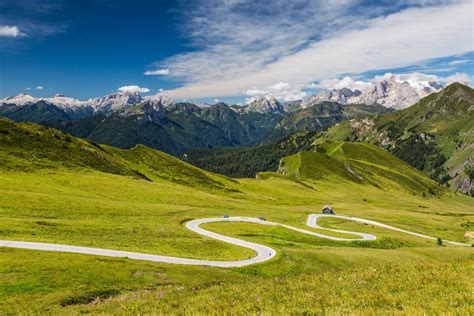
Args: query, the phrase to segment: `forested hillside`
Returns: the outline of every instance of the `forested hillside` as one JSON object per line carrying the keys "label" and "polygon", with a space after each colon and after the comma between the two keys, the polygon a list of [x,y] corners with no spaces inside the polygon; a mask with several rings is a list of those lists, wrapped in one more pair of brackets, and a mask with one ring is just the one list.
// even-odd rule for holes
{"label": "forested hillside", "polygon": [[291,155],[303,150],[313,150],[313,142],[318,132],[311,132],[305,133],[297,133],[273,144],[263,145],[252,147],[228,148],[202,149],[189,150],[184,155],[182,159],[202,169],[232,177],[242,178],[244,177],[251,178],[255,177],[258,172],[265,171],[276,171],[278,168],[279,161],[283,156]]}

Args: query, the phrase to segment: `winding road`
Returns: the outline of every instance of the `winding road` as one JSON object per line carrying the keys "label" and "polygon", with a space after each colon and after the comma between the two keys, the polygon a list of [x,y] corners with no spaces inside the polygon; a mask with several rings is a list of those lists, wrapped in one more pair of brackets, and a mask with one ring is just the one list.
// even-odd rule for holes
{"label": "winding road", "polygon": [[[224,267],[228,268],[233,267],[241,267],[263,262],[271,259],[276,255],[276,251],[270,247],[218,234],[201,228],[200,225],[215,222],[243,222],[282,227],[312,236],[338,241],[347,241],[362,240],[371,241],[376,240],[376,236],[370,234],[325,228],[318,225],[317,222],[319,218],[324,217],[338,218],[380,227],[396,231],[431,240],[435,240],[438,238],[412,232],[377,222],[353,217],[339,215],[313,214],[308,217],[307,224],[309,227],[321,229],[334,232],[350,234],[359,236],[361,238],[347,238],[331,236],[302,229],[283,224],[247,217],[209,218],[193,220],[186,223],[187,228],[201,235],[254,250],[257,254],[255,257],[244,260],[230,261],[218,261],[191,259],[132,252],[95,248],[82,247],[57,244],[0,240],[0,247],[4,247],[45,251],[52,251],[114,257],[125,257],[130,259],[160,262],[174,264],[194,265]],[[458,246],[471,246],[470,244],[448,241],[443,242]]]}

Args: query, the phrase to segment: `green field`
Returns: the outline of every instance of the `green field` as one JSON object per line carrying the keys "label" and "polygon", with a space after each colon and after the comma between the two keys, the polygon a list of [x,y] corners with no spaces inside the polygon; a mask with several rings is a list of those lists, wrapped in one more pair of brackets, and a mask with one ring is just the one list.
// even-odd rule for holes
{"label": "green field", "polygon": [[[264,217],[268,220],[308,229],[305,224],[308,214],[319,212],[323,205],[331,203],[338,214],[349,215],[377,221],[412,231],[453,241],[473,242],[463,236],[474,229],[474,198],[449,191],[386,152],[372,145],[341,142],[327,145],[318,153],[302,153],[285,158],[285,173],[262,173],[255,179],[232,179],[202,171],[165,154],[141,146],[125,151],[76,139],[60,132],[30,124],[16,124],[0,118],[0,240],[36,241],[124,250],[201,259],[228,260],[243,259],[253,255],[252,251],[200,236],[186,229],[183,224],[188,220],[222,215]],[[0,248],[0,314],[132,314],[257,313],[334,314],[349,313],[472,314],[474,310],[473,284],[474,278],[474,248],[449,246],[388,230],[336,219],[325,219],[320,222],[326,227],[373,233],[379,238],[373,242],[337,242],[304,235],[283,228],[241,223],[215,223],[204,226],[209,230],[270,246],[278,251],[276,258],[261,264],[231,269],[174,265],[106,257]]]}

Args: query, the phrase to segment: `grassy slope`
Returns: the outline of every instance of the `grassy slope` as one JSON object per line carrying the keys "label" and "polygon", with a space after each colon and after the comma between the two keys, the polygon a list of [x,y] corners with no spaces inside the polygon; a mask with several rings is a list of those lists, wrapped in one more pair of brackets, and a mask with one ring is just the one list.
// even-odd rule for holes
{"label": "grassy slope", "polygon": [[[356,167],[379,153],[374,167],[364,169],[367,175],[388,184],[394,181],[382,171],[400,172],[429,186],[431,181],[382,152],[363,156],[370,147],[361,150],[360,144],[343,143],[327,146],[326,153],[318,153],[343,164],[324,178],[313,177],[315,157],[307,156],[299,167],[308,169],[309,181],[293,180],[274,173],[265,173],[257,180],[247,179],[233,180],[208,173],[185,164],[169,156],[141,147],[128,152],[71,138],[68,142],[64,135],[29,124],[18,125],[2,121],[0,137],[0,239],[41,241],[129,250],[197,258],[227,259],[244,258],[253,254],[241,248],[201,237],[185,229],[182,223],[188,219],[223,215],[264,216],[270,220],[303,227],[308,214],[319,210],[322,205],[331,202],[337,212],[377,220],[411,230],[447,239],[463,241],[465,230],[472,230],[474,219],[471,198],[441,190],[438,195],[424,197],[415,189],[403,186],[377,187],[372,183],[352,178],[346,174],[345,162]],[[377,310],[387,312],[451,312],[470,313],[472,305],[469,285],[474,278],[472,248],[440,247],[433,242],[381,229],[344,221],[328,220],[324,224],[329,227],[358,230],[375,234],[381,238],[375,243],[342,243],[306,236],[280,228],[243,224],[216,223],[208,226],[212,230],[274,247],[278,252],[277,258],[267,263],[238,269],[191,267],[71,254],[52,253],[0,248],[0,313],[100,313],[173,312],[177,313],[285,311],[296,312],[368,312]],[[62,144],[66,144],[71,152],[62,151]]]}
{"label": "grassy slope", "polygon": [[0,117],[0,139],[2,146],[0,153],[1,169],[15,171],[34,171],[66,168],[83,172],[93,170],[120,175],[129,176],[150,181],[166,181],[209,189],[225,189],[224,183],[232,180],[225,177],[211,174],[182,162],[171,156],[139,144],[130,150],[124,150],[109,146],[96,144],[90,141],[79,139],[54,129],[43,127],[35,124],[27,123],[18,124]]}
{"label": "grassy slope", "polygon": [[414,194],[439,194],[443,189],[434,181],[422,175],[415,169],[406,164],[386,151],[376,146],[364,143],[337,142],[323,144],[318,148],[318,152],[301,152],[295,155],[284,158],[281,163],[281,171],[286,174],[302,180],[338,180],[369,184],[385,190],[393,188],[400,190],[405,190]]}

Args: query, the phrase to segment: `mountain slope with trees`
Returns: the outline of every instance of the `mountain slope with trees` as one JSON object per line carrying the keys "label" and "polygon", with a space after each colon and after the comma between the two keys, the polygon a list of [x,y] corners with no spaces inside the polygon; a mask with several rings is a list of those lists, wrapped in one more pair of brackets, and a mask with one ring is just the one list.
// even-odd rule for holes
{"label": "mountain slope with trees", "polygon": [[294,154],[303,150],[311,150],[314,148],[313,144],[315,136],[318,132],[300,132],[287,137],[273,144],[265,144],[252,147],[227,148],[197,149],[188,150],[183,156],[183,160],[202,169],[232,177],[239,178],[254,178],[258,172],[267,171],[277,171],[280,159],[285,156]]}
{"label": "mountain slope with trees", "polygon": [[350,105],[343,106],[334,102],[325,102],[287,114],[282,118],[273,130],[266,135],[261,144],[253,147],[198,149],[187,150],[183,158],[190,163],[206,170],[234,177],[255,177],[258,172],[265,171],[276,171],[280,159],[285,156],[294,154],[300,151],[315,149],[313,143],[318,134],[323,130],[333,125],[351,118],[363,116],[369,114],[387,113],[392,112],[382,106]]}
{"label": "mountain slope with trees", "polygon": [[[139,143],[179,157],[187,150],[195,148],[208,148],[254,146],[260,144],[271,144],[299,131],[316,131],[324,129],[338,122],[370,113],[385,113],[387,109],[381,106],[349,105],[345,106],[332,102],[326,102],[292,112],[285,112],[284,107],[275,100],[271,102],[266,99],[254,103],[250,106],[229,106],[223,102],[209,106],[190,103],[172,103],[166,98],[152,98],[134,105],[127,104],[117,110],[99,111],[93,114],[86,112],[71,112],[44,100],[17,105],[4,105],[0,107],[0,115],[4,116],[19,122],[25,121],[38,123],[62,130],[75,136],[89,139],[95,142],[123,148],[131,148]],[[128,103],[131,98],[124,98]]]}
{"label": "mountain slope with trees", "polygon": [[403,160],[434,178],[443,183],[452,183],[456,189],[468,194],[473,194],[474,140],[474,90],[467,86],[455,82],[440,92],[429,95],[416,104],[406,109],[385,115],[356,119],[342,123],[329,129],[321,139],[321,141],[332,140],[345,140],[369,142],[382,146]]}

